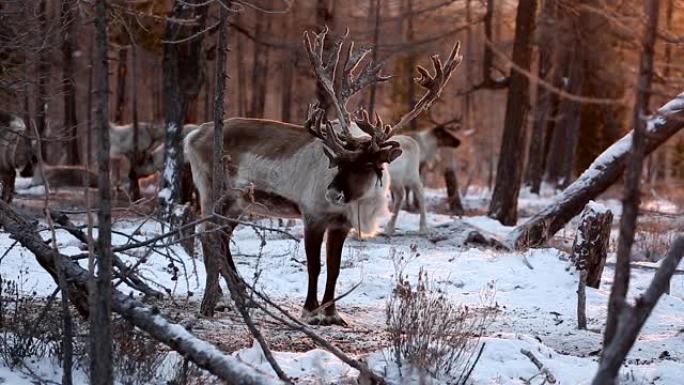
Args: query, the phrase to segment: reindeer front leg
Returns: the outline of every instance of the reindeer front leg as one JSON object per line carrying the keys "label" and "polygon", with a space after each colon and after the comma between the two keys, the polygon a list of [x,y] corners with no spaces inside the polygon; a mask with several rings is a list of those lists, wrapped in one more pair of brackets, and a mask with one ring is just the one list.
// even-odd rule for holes
{"label": "reindeer front leg", "polygon": [[336,309],[336,304],[333,302],[335,298],[335,289],[340,270],[343,246],[350,229],[349,227],[344,227],[340,228],[328,228],[326,250],[327,276],[326,287],[322,303],[323,309],[320,324],[325,325],[337,325],[346,326],[347,324],[340,316]]}
{"label": "reindeer front leg", "polygon": [[307,295],[301,317],[303,321],[312,324],[319,323],[317,315],[315,311],[319,306],[317,295],[317,283],[321,268],[320,263],[320,259],[321,247],[325,231],[325,227],[323,224],[311,221],[305,219],[304,239],[305,245],[305,251],[307,260],[308,286]]}

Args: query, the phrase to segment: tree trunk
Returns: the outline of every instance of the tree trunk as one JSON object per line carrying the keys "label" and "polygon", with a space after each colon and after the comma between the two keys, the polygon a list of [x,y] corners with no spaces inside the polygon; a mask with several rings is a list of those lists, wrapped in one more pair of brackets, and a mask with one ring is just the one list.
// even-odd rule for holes
{"label": "tree trunk", "polygon": [[[544,170],[544,162],[547,151],[547,127],[552,113],[552,100],[555,95],[540,83],[537,90],[532,132],[527,159],[526,179],[526,185],[530,187],[533,193],[539,194]],[[538,73],[539,78],[547,81],[551,79],[554,68],[552,59],[555,46],[554,41],[554,27],[556,8],[556,0],[545,0],[543,3],[542,12],[539,20],[540,30],[538,34],[540,38],[538,45],[539,56]]]}
{"label": "tree trunk", "polygon": [[69,138],[67,142],[66,163],[73,165],[80,164],[79,148],[78,121],[76,107],[75,68],[74,57],[74,50],[77,49],[76,36],[76,31],[78,11],[75,0],[62,0],[61,7],[62,35],[62,41],[63,71],[62,82],[64,98],[64,126],[67,138]]}
{"label": "tree trunk", "polygon": [[450,212],[456,215],[463,215],[464,209],[460,197],[460,192],[458,186],[457,178],[455,170],[450,167],[445,169],[444,174],[447,189],[447,193],[449,208]]}
{"label": "tree trunk", "polygon": [[114,121],[118,124],[124,124],[125,101],[126,99],[126,81],[128,73],[127,57],[128,49],[127,47],[120,47],[118,51],[117,76],[116,99]]}
{"label": "tree trunk", "polygon": [[[137,169],[134,165],[138,164],[140,158],[139,147],[138,101],[138,87],[132,87],[132,103],[131,107],[133,122],[133,137],[132,160],[132,164],[129,168],[129,193],[130,191],[132,201],[138,201],[141,197],[137,173]],[[131,46],[132,66],[132,81],[134,85],[138,84],[137,51],[137,47],[133,45]]]}
{"label": "tree trunk", "polygon": [[98,131],[97,138],[98,184],[99,196],[97,249],[98,248],[96,287],[95,292],[90,294],[90,383],[94,385],[109,385],[113,384],[112,337],[111,321],[112,287],[111,283],[112,273],[111,225],[111,187],[109,177],[109,152],[110,148],[109,137],[108,100],[108,60],[107,15],[106,0],[100,0],[96,2],[95,17],[96,39],[95,54],[96,77],[94,82],[95,90],[95,125]]}
{"label": "tree trunk", "polygon": [[[199,94],[204,77],[203,69],[201,65],[201,55],[202,43],[204,34],[200,34],[196,37],[188,41],[178,42],[177,41],[199,33],[204,29],[207,7],[189,7],[185,5],[186,1],[176,1],[169,15],[170,18],[197,18],[198,22],[192,26],[184,26],[177,23],[167,22],[164,39],[170,42],[163,45],[163,66],[164,112],[166,125],[165,148],[164,161],[159,199],[163,214],[174,227],[178,220],[173,214],[173,206],[182,200],[182,173],[183,163],[182,140],[182,128],[185,122],[188,105]],[[202,0],[194,0],[190,3],[200,4]]]}
{"label": "tree trunk", "polygon": [[[380,0],[369,0],[369,16],[372,16],[373,39],[372,44],[372,61],[373,63],[377,62],[379,46],[380,15]],[[368,109],[370,116],[374,116],[375,108],[377,83],[375,81],[370,85]],[[414,83],[411,79],[410,83]]]}
{"label": "tree trunk", "polygon": [[[507,241],[510,247],[521,249],[542,245],[574,217],[579,214],[585,205],[617,181],[625,168],[632,141],[633,132],[630,132],[603,152],[580,177],[557,196],[554,202],[512,231]],[[650,153],[684,127],[684,92],[676,97],[658,110],[654,117],[650,118],[646,124],[648,128],[648,134],[645,139],[645,154]]]}
{"label": "tree trunk", "polygon": [[[414,107],[417,101],[416,98],[416,84],[414,80],[414,69],[416,65],[416,56],[411,50],[407,56],[406,68],[408,72],[407,81],[407,111],[411,111]],[[408,13],[406,23],[406,40],[407,44],[411,45],[414,39],[414,25],[413,4],[413,0],[406,0],[406,9]],[[418,116],[415,120],[413,118],[409,124],[410,131],[416,131],[418,128]]]}
{"label": "tree trunk", "polygon": [[[286,48],[284,52],[281,67],[282,74],[281,79],[281,121],[286,122],[292,122],[292,106],[294,90],[294,73],[296,66],[296,50]],[[296,21],[293,8],[290,15],[284,16],[283,23],[285,36],[288,40],[292,38],[291,30],[293,25],[293,20]]]}
{"label": "tree trunk", "polygon": [[[37,63],[36,100],[35,104],[36,111],[35,122],[40,137],[46,139],[47,121],[47,88],[49,83],[50,73],[50,67],[48,47],[51,47],[48,42],[47,9],[46,0],[40,0],[38,15],[38,19],[40,27],[40,34],[41,38],[46,40],[46,44],[39,49]],[[42,148],[42,156],[45,161],[48,162],[47,142]]]}
{"label": "tree trunk", "polygon": [[[517,218],[517,203],[524,163],[525,136],[526,130],[526,117],[529,106],[529,81],[525,75],[512,67],[511,71],[506,110],[504,132],[497,170],[496,182],[488,214],[505,225],[515,225]],[[529,71],[532,51],[531,41],[534,31],[535,13],[537,0],[521,0],[518,5],[513,52],[513,63],[525,70]]]}
{"label": "tree trunk", "polygon": [[[559,169],[560,173],[559,187],[564,188],[568,186],[573,179],[573,175],[575,167],[578,136],[580,121],[580,103],[566,98],[560,100],[558,115],[558,122],[556,125],[555,130],[561,135],[564,148],[562,162]],[[568,92],[575,95],[581,92],[584,71],[583,64],[579,47],[575,47],[573,51],[569,74],[568,85]]]}
{"label": "tree trunk", "polygon": [[[494,56],[491,48],[488,44],[484,44],[483,61],[482,67],[483,71],[482,76],[482,83],[485,84],[491,81],[494,64]],[[495,0],[488,0],[486,3],[486,11],[484,17],[484,29],[485,39],[490,42],[493,42],[492,33],[493,18],[495,6]]]}
{"label": "tree trunk", "polygon": [[[316,11],[316,24],[319,30],[327,27],[334,28],[333,21],[334,23],[334,10],[335,0],[317,0]],[[327,94],[320,82],[316,82],[316,97],[320,107],[326,112],[330,107],[330,103],[327,98]],[[328,57],[329,53],[330,43],[324,47],[323,57]]]}
{"label": "tree trunk", "polygon": [[570,257],[578,270],[586,272],[586,284],[591,287],[599,289],[602,274],[607,256],[610,237],[610,232],[613,216],[612,212],[600,204],[593,202],[589,202],[585,207],[581,215],[581,219],[573,245],[572,253]]}
{"label": "tree trunk", "polygon": [[[267,47],[262,44],[255,39],[253,42],[254,46],[252,80],[252,97],[249,117],[263,118],[264,114],[267,88],[269,52]],[[255,30],[255,36],[259,37],[269,34],[271,27],[270,18],[266,18],[261,15],[257,15]]]}
{"label": "tree trunk", "polygon": [[[216,88],[215,92],[212,170],[212,202],[218,202],[223,194],[224,188],[223,137],[224,103],[227,56],[227,21],[228,11],[221,7],[218,41],[217,45],[216,78]],[[204,315],[209,316],[213,315],[215,306],[219,299],[220,291],[219,285],[220,263],[219,258],[224,258],[224,255],[219,255],[216,248],[207,245],[202,249],[209,252],[204,254],[205,268],[207,275],[205,289],[200,311]],[[203,237],[203,242],[209,239]],[[215,206],[212,210],[220,209]]]}
{"label": "tree trunk", "polygon": [[236,52],[235,57],[237,58],[236,62],[238,82],[238,96],[237,100],[238,108],[238,116],[244,117],[247,113],[247,105],[248,97],[246,87],[247,78],[243,57],[244,57],[243,40],[244,38],[239,34],[235,34],[236,38]]}
{"label": "tree trunk", "polygon": [[659,0],[645,1],[645,12],[647,16],[647,22],[642,43],[642,49],[637,86],[637,95],[634,107],[633,116],[634,131],[628,160],[622,207],[615,273],[608,306],[608,315],[604,335],[604,348],[610,345],[618,327],[618,318],[622,311],[629,286],[631,253],[640,201],[640,192],[639,187],[644,158],[646,154],[647,136],[653,133],[646,119],[650,97],[653,72],[654,50],[658,22],[659,6]]}

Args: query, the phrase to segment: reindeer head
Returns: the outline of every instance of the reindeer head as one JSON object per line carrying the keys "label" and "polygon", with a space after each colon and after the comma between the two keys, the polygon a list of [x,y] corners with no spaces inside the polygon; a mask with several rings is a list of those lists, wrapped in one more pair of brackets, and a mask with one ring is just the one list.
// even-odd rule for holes
{"label": "reindeer head", "polygon": [[337,172],[332,181],[327,187],[326,198],[330,203],[342,205],[364,197],[367,192],[371,191],[374,183],[383,183],[383,177],[384,165],[391,162],[402,154],[397,142],[388,140],[392,135],[389,125],[384,126],[379,118],[372,124],[367,114],[356,122],[363,131],[368,133],[369,137],[354,137],[347,131],[336,131],[332,123],[325,118],[325,111],[317,106],[309,106],[308,116],[305,126],[312,135],[322,141],[324,145],[323,150],[329,161],[329,168],[336,168]]}
{"label": "reindeer head", "polygon": [[[304,45],[316,77],[334,106],[339,123],[339,131],[328,121],[324,110],[316,106],[310,106],[305,126],[312,135],[324,142],[324,151],[329,160],[329,168],[337,168],[337,173],[327,188],[326,199],[331,203],[341,205],[360,199],[373,190],[373,185],[382,184],[386,164],[391,162],[400,156],[402,152],[398,142],[390,140],[396,130],[412,120],[429,107],[439,96],[451,73],[460,62],[459,43],[455,46],[445,66],[439,60],[436,56],[431,57],[435,67],[434,77],[422,67],[417,67],[421,76],[415,81],[427,91],[412,110],[408,113],[394,126],[384,124],[378,115],[372,121],[366,110],[361,110],[354,118],[346,108],[351,97],[370,84],[386,81],[392,77],[380,75],[382,64],[373,62],[367,63],[358,71],[359,64],[370,51],[367,47],[354,51],[354,43],[350,41],[342,68],[341,79],[336,81],[337,68],[340,63],[340,56],[348,31],[334,43],[327,61],[323,58],[324,42],[328,31],[326,27],[321,33],[313,34],[313,40],[308,32],[304,32]],[[353,120],[367,136],[357,137],[353,136],[350,129]]]}

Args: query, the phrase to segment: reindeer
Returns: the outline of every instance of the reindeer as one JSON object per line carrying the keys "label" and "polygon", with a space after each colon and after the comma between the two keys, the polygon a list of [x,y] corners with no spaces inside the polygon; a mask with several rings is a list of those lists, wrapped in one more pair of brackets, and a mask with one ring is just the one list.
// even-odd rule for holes
{"label": "reindeer", "polygon": [[0,111],[0,198],[5,202],[10,203],[13,197],[14,193],[15,180],[17,171],[25,168],[30,164],[32,159],[31,146],[27,134],[27,129],[23,119],[13,114]]}
{"label": "reindeer", "polygon": [[[316,78],[323,86],[334,107],[341,130],[335,130],[322,109],[310,106],[304,127],[281,122],[257,119],[233,118],[225,121],[223,135],[226,193],[212,210],[212,173],[213,123],[206,123],[188,135],[184,142],[186,156],[190,163],[194,182],[199,192],[201,208],[204,217],[213,213],[236,219],[245,211],[269,216],[302,217],[304,224],[304,238],[308,275],[308,290],[301,317],[307,323],[347,325],[336,310],[334,296],[344,242],[351,229],[355,228],[361,234],[372,234],[377,231],[379,219],[388,214],[389,174],[385,166],[399,157],[402,151],[396,141],[392,140],[395,130],[404,125],[430,106],[439,95],[450,75],[460,61],[457,43],[444,67],[437,58],[433,58],[436,73],[434,77],[419,67],[422,77],[416,81],[428,91],[410,112],[394,126],[384,125],[380,119],[355,119],[367,136],[355,137],[350,130],[353,118],[346,108],[350,98],[368,85],[390,79],[380,74],[381,66],[375,63],[367,64],[355,73],[369,49],[353,50],[353,42],[349,44],[345,61],[340,63],[340,55],[346,35],[335,42],[333,52],[326,61],[323,57],[323,47],[328,28],[317,34],[304,33],[304,44]],[[210,232],[202,238],[206,265],[214,258],[219,258],[212,246],[221,245],[229,268],[236,269],[227,242],[235,226],[229,222],[220,242],[209,243]],[[326,232],[327,281],[321,307],[317,296],[320,267],[321,245]],[[208,275],[205,294],[218,291],[218,279]],[[340,88],[335,87],[336,72],[341,64]],[[202,309],[210,313],[214,309]]]}

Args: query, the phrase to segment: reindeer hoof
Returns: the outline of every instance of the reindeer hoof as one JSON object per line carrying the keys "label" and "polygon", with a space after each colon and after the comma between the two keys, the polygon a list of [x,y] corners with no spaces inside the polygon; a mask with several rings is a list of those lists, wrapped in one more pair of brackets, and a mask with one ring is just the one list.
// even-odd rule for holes
{"label": "reindeer hoof", "polygon": [[333,325],[344,326],[344,327],[348,326],[347,322],[335,311],[335,313],[331,315],[324,315],[321,317],[321,321],[320,325]]}
{"label": "reindeer hoof", "polygon": [[323,314],[319,312],[313,313],[309,311],[304,309],[300,318],[304,322],[308,324],[313,325],[327,326],[331,325],[348,326],[348,325],[337,312],[336,310],[330,314]]}
{"label": "reindeer hoof", "polygon": [[419,234],[421,235],[425,235],[429,233],[429,230],[427,226],[421,226],[419,230]]}

